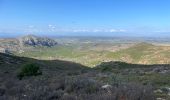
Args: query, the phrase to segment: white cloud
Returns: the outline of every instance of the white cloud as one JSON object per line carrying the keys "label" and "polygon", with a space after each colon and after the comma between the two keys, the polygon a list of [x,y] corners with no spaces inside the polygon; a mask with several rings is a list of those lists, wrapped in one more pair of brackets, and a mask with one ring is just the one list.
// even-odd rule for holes
{"label": "white cloud", "polygon": [[128,30],[121,29],[118,31],[122,32],[126,32]]}
{"label": "white cloud", "polygon": [[89,32],[89,30],[85,29],[74,29],[69,31],[76,32]]}
{"label": "white cloud", "polygon": [[170,32],[170,30],[157,30],[153,32],[157,33],[166,33]]}
{"label": "white cloud", "polygon": [[32,25],[29,25],[28,28],[34,28],[36,26]]}
{"label": "white cloud", "polygon": [[48,28],[53,29],[57,28],[56,27],[55,25],[50,25],[52,24],[48,25]]}
{"label": "white cloud", "polygon": [[108,32],[112,33],[117,32],[126,32],[126,30],[122,29],[73,29],[69,31],[72,32],[96,32],[94,33],[99,32]]}
{"label": "white cloud", "polygon": [[108,32],[115,32],[119,31],[115,29],[112,29],[108,30]]}
{"label": "white cloud", "polygon": [[[13,29],[10,29],[10,31],[14,32],[19,32],[30,33],[34,33],[32,34],[37,33],[63,33],[61,32],[66,33],[72,32],[75,33],[73,32],[78,33],[82,33],[80,32],[85,33],[111,33],[122,32],[126,32],[128,31],[124,29],[108,28],[85,28],[65,27],[59,26],[52,24],[48,24],[45,26],[40,26],[30,25],[26,25],[22,27],[18,27]],[[7,30],[3,30],[1,29],[0,31],[3,32],[7,31],[8,33],[9,31],[9,30],[5,29]]]}
{"label": "white cloud", "polygon": [[56,25],[53,25],[49,24],[48,26],[48,30],[49,32],[53,32],[57,31]]}
{"label": "white cloud", "polygon": [[92,30],[92,32],[102,32],[104,30],[99,29],[96,29]]}
{"label": "white cloud", "polygon": [[48,27],[51,27],[53,25],[49,24]]}
{"label": "white cloud", "polygon": [[35,33],[39,33],[43,31],[41,28],[34,25],[27,25],[25,26],[20,28],[19,31],[21,32],[33,34]]}

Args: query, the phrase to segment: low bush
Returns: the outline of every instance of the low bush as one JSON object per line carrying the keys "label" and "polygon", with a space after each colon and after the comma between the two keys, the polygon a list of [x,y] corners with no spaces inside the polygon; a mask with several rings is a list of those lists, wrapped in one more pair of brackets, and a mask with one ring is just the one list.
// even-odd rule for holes
{"label": "low bush", "polygon": [[5,89],[1,88],[0,89],[0,96],[3,96],[5,93]]}
{"label": "low bush", "polygon": [[17,76],[20,80],[21,79],[25,76],[35,76],[40,75],[43,73],[40,71],[40,67],[36,64],[32,63],[28,64],[24,64],[26,65],[22,66]]}
{"label": "low bush", "polygon": [[66,90],[68,93],[74,92],[75,93],[80,93],[85,94],[83,93],[87,94],[86,93],[88,94],[95,93],[98,91],[99,91],[100,87],[98,83],[97,85],[97,82],[94,80],[86,78],[72,78],[74,79],[70,79],[66,80],[65,84]]}

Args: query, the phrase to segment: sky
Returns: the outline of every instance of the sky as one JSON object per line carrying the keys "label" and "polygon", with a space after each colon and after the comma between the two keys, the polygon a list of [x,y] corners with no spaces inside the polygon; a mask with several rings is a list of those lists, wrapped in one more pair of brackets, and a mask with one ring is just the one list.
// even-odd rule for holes
{"label": "sky", "polygon": [[5,35],[16,35],[31,34],[48,35],[75,36],[73,35],[84,36],[170,36],[170,0],[0,0],[0,36]]}

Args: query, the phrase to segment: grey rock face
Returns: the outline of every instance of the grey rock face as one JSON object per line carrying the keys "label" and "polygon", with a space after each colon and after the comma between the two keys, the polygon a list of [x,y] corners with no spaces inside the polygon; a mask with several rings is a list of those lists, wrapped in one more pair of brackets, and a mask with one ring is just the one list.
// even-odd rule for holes
{"label": "grey rock face", "polygon": [[48,38],[38,37],[33,35],[29,35],[24,37],[23,37],[19,39],[20,43],[20,44],[24,45],[37,46],[48,46],[49,47],[54,46],[58,44],[55,40]]}
{"label": "grey rock face", "polygon": [[9,50],[5,48],[0,47],[0,53],[9,53]]}
{"label": "grey rock face", "polygon": [[1,53],[5,53],[5,49],[0,47],[0,51]]}

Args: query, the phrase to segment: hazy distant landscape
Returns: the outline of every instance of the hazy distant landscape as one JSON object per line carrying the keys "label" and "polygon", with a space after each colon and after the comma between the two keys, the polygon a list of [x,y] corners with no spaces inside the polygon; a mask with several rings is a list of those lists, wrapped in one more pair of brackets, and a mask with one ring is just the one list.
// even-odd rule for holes
{"label": "hazy distant landscape", "polygon": [[[36,46],[32,45],[26,46],[22,46],[20,42],[19,44],[19,39],[23,38],[22,37],[18,37],[18,38],[5,39],[1,39],[0,47],[5,49],[14,54],[14,55],[33,58],[37,59],[46,60],[53,60],[57,59],[71,61],[75,62],[80,63],[87,66],[93,67],[101,63],[101,62],[116,61],[121,61],[129,63],[140,64],[169,64],[170,62],[169,57],[170,59],[170,41],[166,38],[147,38],[143,37],[139,38],[129,37],[115,37],[111,38],[107,37],[62,37],[54,38],[54,39],[57,43],[57,45],[51,47],[47,46]],[[35,37],[36,39],[36,36],[32,36],[30,37]]]}

